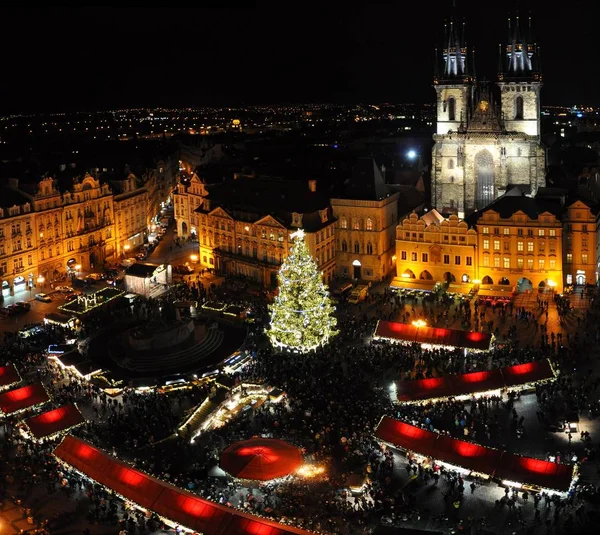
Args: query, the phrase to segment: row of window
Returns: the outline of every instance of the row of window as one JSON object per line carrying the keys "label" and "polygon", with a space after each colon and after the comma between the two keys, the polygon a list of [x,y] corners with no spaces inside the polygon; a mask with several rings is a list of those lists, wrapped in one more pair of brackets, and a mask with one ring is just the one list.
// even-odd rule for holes
{"label": "row of window", "polygon": [[[588,262],[588,254],[582,252],[581,257],[581,263],[583,264],[587,264]],[[566,263],[570,264],[573,263],[573,253],[567,253],[566,256]]]}
{"label": "row of window", "polygon": [[[501,251],[501,244],[500,240],[493,240],[493,251]],[[483,239],[483,250],[486,251],[490,250],[490,239]],[[522,252],[525,250],[525,242],[521,241],[517,241],[517,251]],[[545,253],[545,242],[541,241],[538,241],[538,252]],[[534,252],[534,241],[527,241],[527,252]],[[508,253],[511,249],[511,242],[505,241],[502,249]],[[549,249],[550,253],[556,253],[556,242],[549,242]],[[582,246],[587,247],[587,240],[585,240],[585,245]]]}
{"label": "row of window", "polygon": [[[451,235],[445,234],[443,236],[443,241],[448,242],[450,241],[455,242],[466,242],[466,235],[460,235],[458,236],[454,234]],[[405,238],[410,239],[417,240],[415,239],[424,240],[424,233],[409,232],[405,232]]]}
{"label": "row of window", "polygon": [[[421,254],[421,263],[429,263],[429,253],[423,252]],[[451,264],[451,255],[447,254],[443,254],[443,264]],[[473,260],[472,256],[465,256],[465,265],[469,266],[473,266]],[[454,255],[454,265],[461,265],[462,261],[461,255]],[[411,261],[415,262],[419,261],[417,252],[411,252]],[[401,260],[408,260],[408,255],[407,251],[401,251]]]}
{"label": "row of window", "polygon": [[[354,217],[351,220],[351,230],[362,230],[362,220],[358,218]],[[367,217],[364,223],[364,229],[368,231],[374,230],[374,226],[373,219],[369,217]],[[348,219],[343,216],[340,219],[340,229],[348,229]]]}
{"label": "row of window", "polygon": [[[354,242],[353,251],[354,253],[359,254],[361,253],[361,246],[360,244],[358,241]],[[373,253],[373,246],[371,242],[368,242],[365,249],[366,250],[366,254],[372,255]],[[341,251],[344,252],[348,252],[348,244],[346,240],[342,240],[341,245]]]}
{"label": "row of window", "polygon": [[[492,261],[490,261],[490,256],[483,256],[482,261],[484,267],[489,267],[493,265],[493,267],[498,268],[511,269],[514,265],[512,262],[510,257],[506,257],[494,256]],[[516,269],[524,269],[526,265],[528,270],[534,269],[535,259],[531,258],[525,259],[521,257],[516,259]],[[541,270],[546,269],[546,259],[540,257],[537,261],[537,268]],[[556,270],[556,259],[553,258],[548,260],[548,270]]]}
{"label": "row of window", "polygon": [[[542,237],[546,236],[546,229],[541,228],[537,230],[537,234],[534,234],[534,229],[527,229],[527,236],[532,236],[536,235]],[[503,227],[502,234],[507,236],[511,234],[511,228],[507,227]],[[552,237],[556,237],[556,229],[550,228],[548,231],[548,236]],[[486,227],[482,227],[482,235],[490,234],[490,227],[484,226]],[[521,228],[517,228],[517,236],[524,236],[525,229]],[[493,235],[500,235],[501,233],[499,227],[493,227]],[[585,229],[584,232],[587,232],[587,225],[582,225]]]}

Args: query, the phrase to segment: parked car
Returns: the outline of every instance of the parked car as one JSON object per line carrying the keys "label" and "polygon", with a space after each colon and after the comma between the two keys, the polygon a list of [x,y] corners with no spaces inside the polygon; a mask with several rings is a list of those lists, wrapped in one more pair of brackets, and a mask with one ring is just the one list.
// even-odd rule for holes
{"label": "parked car", "polygon": [[99,273],[90,273],[84,278],[94,281],[99,281],[104,279],[105,278],[103,274]]}
{"label": "parked car", "polygon": [[47,303],[52,302],[52,298],[47,294],[43,293],[39,293],[35,295],[35,299],[39,301]]}
{"label": "parked car", "polygon": [[58,286],[54,289],[57,291],[63,293],[71,293],[75,290],[72,287],[68,286]]}
{"label": "parked car", "polygon": [[31,304],[27,302],[23,301],[18,301],[20,302],[14,303],[24,312],[26,312],[30,310],[31,308]]}
{"label": "parked car", "polygon": [[183,264],[174,267],[173,270],[175,273],[184,274],[189,274],[194,272],[194,270],[191,266]]}

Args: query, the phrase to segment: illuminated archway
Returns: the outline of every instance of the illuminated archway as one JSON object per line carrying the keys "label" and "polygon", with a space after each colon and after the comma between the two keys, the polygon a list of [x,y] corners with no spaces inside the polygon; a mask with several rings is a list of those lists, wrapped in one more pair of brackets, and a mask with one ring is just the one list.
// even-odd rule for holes
{"label": "illuminated archway", "polygon": [[408,278],[415,279],[416,277],[413,271],[409,269],[407,269],[403,272],[402,277],[404,278]]}
{"label": "illuminated archway", "polygon": [[419,279],[424,280],[433,280],[432,274],[425,270],[420,274]]}
{"label": "illuminated archway", "polygon": [[482,284],[487,285],[493,285],[493,279],[489,276],[485,276],[482,280]]}

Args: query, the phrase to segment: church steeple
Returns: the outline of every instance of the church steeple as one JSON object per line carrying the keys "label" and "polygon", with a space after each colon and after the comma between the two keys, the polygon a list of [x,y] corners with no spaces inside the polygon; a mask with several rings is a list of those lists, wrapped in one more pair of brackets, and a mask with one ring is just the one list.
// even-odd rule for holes
{"label": "church steeple", "polygon": [[505,52],[505,56],[500,58],[499,73],[499,81],[541,81],[541,73],[539,69],[537,44],[534,41],[532,31],[531,16],[527,17],[526,27],[525,28],[521,17],[517,13],[516,17],[508,17],[508,38]]}
{"label": "church steeple", "polygon": [[466,24],[463,20],[462,24],[456,20],[456,16],[453,14],[449,21],[445,24],[444,41],[441,57],[441,68],[436,67],[437,73],[434,77],[434,84],[452,82],[450,83],[471,82],[473,79],[473,75],[465,37],[466,29]]}

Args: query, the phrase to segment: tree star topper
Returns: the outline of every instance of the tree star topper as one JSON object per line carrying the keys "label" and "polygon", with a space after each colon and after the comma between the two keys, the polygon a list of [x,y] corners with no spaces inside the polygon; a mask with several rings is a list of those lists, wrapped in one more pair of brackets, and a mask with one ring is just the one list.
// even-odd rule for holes
{"label": "tree star topper", "polygon": [[289,236],[293,239],[298,238],[303,240],[305,235],[305,233],[303,229],[302,228],[298,228],[296,232],[293,233]]}

